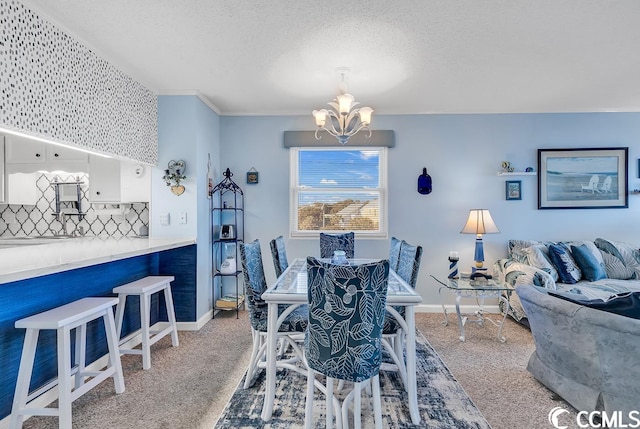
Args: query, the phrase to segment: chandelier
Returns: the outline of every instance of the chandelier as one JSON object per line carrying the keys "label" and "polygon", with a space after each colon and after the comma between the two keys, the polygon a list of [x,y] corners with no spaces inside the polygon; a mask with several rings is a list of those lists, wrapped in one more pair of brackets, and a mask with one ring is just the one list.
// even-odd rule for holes
{"label": "chandelier", "polygon": [[334,110],[326,109],[314,110],[312,113],[315,119],[316,125],[315,137],[318,141],[321,137],[318,133],[323,130],[336,137],[342,145],[346,144],[349,138],[357,133],[361,130],[367,130],[368,134],[367,138],[371,137],[371,130],[369,127],[373,110],[369,107],[354,108],[359,104],[352,95],[347,93],[346,77],[350,69],[346,67],[342,67],[337,69],[341,79],[339,86],[339,93],[333,101],[328,103]]}

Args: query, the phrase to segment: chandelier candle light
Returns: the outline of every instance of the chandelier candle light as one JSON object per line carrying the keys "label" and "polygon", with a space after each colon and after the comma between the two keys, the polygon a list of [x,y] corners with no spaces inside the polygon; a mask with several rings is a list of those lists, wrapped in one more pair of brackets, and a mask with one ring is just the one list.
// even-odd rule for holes
{"label": "chandelier candle light", "polygon": [[483,234],[498,233],[500,232],[493,220],[488,209],[471,209],[466,223],[461,233],[466,234],[476,234],[475,251],[474,255],[475,267],[472,267],[472,272],[483,272],[487,270],[483,266],[484,257],[482,237]]}
{"label": "chandelier candle light", "polygon": [[317,126],[315,134],[315,138],[319,140],[321,137],[318,133],[323,130],[336,137],[342,145],[346,144],[349,138],[361,130],[367,130],[368,134],[367,138],[371,137],[371,131],[369,127],[373,110],[369,107],[354,108],[360,103],[355,101],[354,96],[347,93],[347,86],[345,81],[350,69],[346,67],[342,67],[337,70],[341,78],[341,82],[339,86],[339,93],[333,101],[328,103],[334,110],[322,109],[312,111]]}

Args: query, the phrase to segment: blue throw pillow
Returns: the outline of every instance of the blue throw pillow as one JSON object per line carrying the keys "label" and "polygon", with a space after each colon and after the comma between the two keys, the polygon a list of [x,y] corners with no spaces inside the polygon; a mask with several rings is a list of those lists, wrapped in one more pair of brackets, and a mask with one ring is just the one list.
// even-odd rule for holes
{"label": "blue throw pillow", "polygon": [[582,277],[582,273],[567,248],[558,244],[551,244],[549,247],[549,256],[552,262],[556,267],[560,281],[567,284],[576,284]]}
{"label": "blue throw pillow", "polygon": [[583,277],[589,281],[594,281],[607,278],[607,274],[604,266],[599,263],[596,258],[584,244],[579,246],[571,246],[571,251],[572,255],[583,275]]}

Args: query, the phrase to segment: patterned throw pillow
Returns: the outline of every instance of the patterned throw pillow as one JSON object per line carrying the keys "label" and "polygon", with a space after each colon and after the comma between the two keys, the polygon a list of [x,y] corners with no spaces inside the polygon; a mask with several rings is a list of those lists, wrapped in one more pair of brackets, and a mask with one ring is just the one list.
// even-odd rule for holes
{"label": "patterned throw pillow", "polygon": [[613,279],[627,280],[633,278],[635,273],[632,269],[627,268],[622,261],[617,257],[611,254],[606,252],[602,252],[603,260],[604,258],[605,269],[608,278]]}
{"label": "patterned throw pillow", "polygon": [[558,273],[555,267],[549,258],[548,253],[548,248],[542,244],[538,244],[522,249],[522,251],[527,257],[527,263],[532,266],[542,270],[550,274],[554,281],[558,281]]}
{"label": "patterned throw pillow", "polygon": [[515,240],[511,239],[513,240],[508,240],[508,252],[509,258],[521,263],[527,263],[527,256],[524,250],[529,247],[542,244],[546,246],[548,244],[554,244],[537,241],[529,240]]}
{"label": "patterned throw pillow", "polygon": [[574,284],[582,279],[582,273],[572,256],[565,246],[558,244],[553,244],[549,246],[549,257],[557,269],[559,278],[562,283],[570,284]]}
{"label": "patterned throw pillow", "polygon": [[[609,278],[626,280],[631,279],[640,278],[640,252],[629,244],[597,238],[594,243],[601,251],[603,257],[606,257],[605,264]],[[624,268],[619,267],[621,263]],[[617,262],[613,258],[618,260]]]}
{"label": "patterned throw pillow", "polygon": [[[607,275],[604,262],[601,264],[589,248],[584,244],[579,246],[571,245],[571,252],[573,257],[581,271],[585,279],[589,281],[596,281],[602,279],[607,278]],[[596,249],[600,257],[600,251]]]}

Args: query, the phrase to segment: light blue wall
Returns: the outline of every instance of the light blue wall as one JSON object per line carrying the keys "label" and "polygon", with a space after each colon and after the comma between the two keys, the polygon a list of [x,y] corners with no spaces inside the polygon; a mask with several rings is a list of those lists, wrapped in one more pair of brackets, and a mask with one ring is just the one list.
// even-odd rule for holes
{"label": "light blue wall", "polygon": [[[389,233],[425,248],[417,287],[427,304],[440,304],[437,289],[429,274],[446,278],[449,250],[459,250],[461,258],[461,270],[467,270],[473,262],[474,236],[460,234],[470,208],[489,208],[502,233],[484,236],[486,266],[506,254],[506,241],[511,238],[560,240],[606,238],[639,244],[640,195],[629,195],[629,209],[537,210],[537,180],[536,176],[502,177],[497,176],[502,160],[509,160],[519,171],[529,166],[537,168],[537,149],[629,146],[629,190],[640,187],[637,164],[640,153],[640,113],[590,113],[578,114],[416,115],[375,116],[374,128],[395,130],[396,146],[389,150]],[[282,145],[282,133],[286,130],[313,130],[311,116],[272,117],[221,117],[221,166],[231,168],[239,184],[246,190],[247,240],[260,239],[268,283],[275,279],[268,246],[269,240],[281,234],[285,236],[289,257],[316,255],[318,250],[317,240],[288,238],[289,207],[289,152]],[[388,240],[359,240],[356,245],[357,257],[382,257],[388,254]],[[505,201],[505,180],[522,180],[522,201]],[[417,179],[424,166],[433,179],[433,192],[429,195],[417,194]],[[259,171],[260,184],[247,185],[244,176],[252,166]]]}
{"label": "light blue wall", "polygon": [[[150,212],[150,234],[152,238],[170,237],[175,238],[197,238],[197,319],[201,318],[207,311],[211,310],[213,301],[211,279],[211,250],[209,232],[209,200],[207,196],[207,160],[210,153],[215,182],[220,169],[220,119],[218,115],[195,96],[158,96],[158,143],[159,165],[153,170],[152,183],[152,194]],[[161,178],[169,161],[179,159],[186,161],[186,180],[182,183],[185,187],[185,192],[179,196],[174,195]],[[159,221],[160,213],[170,213],[170,226],[161,226]],[[187,224],[179,224],[180,212],[187,212]]]}

